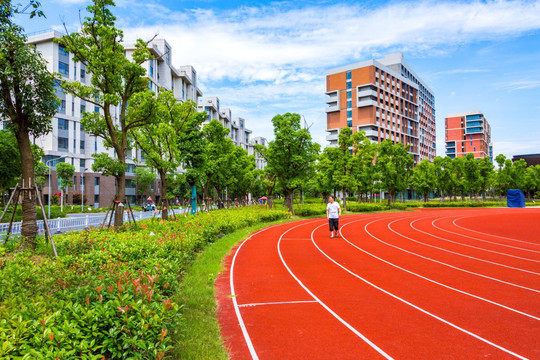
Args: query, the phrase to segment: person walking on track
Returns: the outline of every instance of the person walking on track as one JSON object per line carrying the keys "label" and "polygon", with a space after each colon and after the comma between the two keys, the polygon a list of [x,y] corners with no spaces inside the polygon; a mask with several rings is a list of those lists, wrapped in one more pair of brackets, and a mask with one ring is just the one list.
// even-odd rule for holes
{"label": "person walking on track", "polygon": [[341,209],[339,203],[334,200],[334,199],[331,195],[329,198],[329,202],[327,205],[327,216],[329,223],[329,227],[331,235],[330,238],[339,237],[339,217],[341,214]]}

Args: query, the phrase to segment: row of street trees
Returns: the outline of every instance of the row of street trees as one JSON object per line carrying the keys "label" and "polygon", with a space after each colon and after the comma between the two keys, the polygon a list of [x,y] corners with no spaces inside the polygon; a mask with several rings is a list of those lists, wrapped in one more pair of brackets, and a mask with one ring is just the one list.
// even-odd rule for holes
{"label": "row of street trees", "polygon": [[[256,150],[267,162],[266,170],[255,170],[254,157],[247,154],[246,150],[235,146],[227,136],[228,131],[216,119],[202,127],[207,114],[197,112],[194,102],[178,103],[171,92],[163,91],[156,93],[149,90],[145,69],[140,65],[152,58],[148,45],[150,41],[137,40],[135,50],[126,58],[122,44],[123,32],[115,27],[115,18],[109,9],[115,4],[112,0],[94,0],[78,32],[69,34],[58,40],[65,50],[73,54],[74,60],[84,64],[91,77],[90,84],[60,80],[47,71],[44,60],[26,41],[22,28],[14,24],[12,18],[18,10],[8,0],[0,5],[0,20],[2,27],[0,34],[0,89],[3,99],[0,103],[0,117],[9,120],[8,129],[16,140],[17,152],[5,135],[0,135],[0,145],[19,164],[20,177],[33,187],[36,169],[43,175],[43,166],[38,159],[42,156],[35,147],[33,154],[30,139],[51,131],[51,118],[56,112],[58,104],[54,86],[59,83],[63,90],[99,108],[100,112],[83,112],[81,123],[88,134],[102,138],[106,147],[114,149],[115,157],[96,153],[92,170],[116,177],[116,201],[125,203],[126,152],[135,146],[144,152],[146,164],[157,173],[161,182],[161,199],[183,194],[192,186],[200,186],[205,198],[244,198],[249,193],[271,197],[279,193],[285,197],[285,205],[293,212],[293,198],[296,191],[327,195],[338,192],[373,199],[374,192],[383,190],[389,193],[388,202],[394,201],[399,193],[411,188],[425,195],[436,190],[443,196],[484,194],[489,191],[501,195],[509,188],[515,187],[531,191],[539,190],[538,169],[526,170],[523,162],[513,163],[501,156],[497,158],[499,169],[496,173],[488,160],[436,158],[433,163],[424,161],[413,169],[413,159],[406,146],[387,140],[375,145],[361,132],[352,133],[349,127],[339,133],[338,147],[326,148],[320,154],[320,146],[313,142],[308,129],[302,127],[300,115],[288,113],[272,118],[275,139],[266,147],[257,145]],[[36,224],[35,198],[25,197],[23,201],[23,219],[22,234],[28,247],[35,248]],[[122,225],[123,207],[118,206],[114,226]],[[13,180],[6,180],[0,176],[0,190],[13,186]],[[137,178],[152,177],[142,170],[137,170]],[[34,15],[40,15],[38,3],[32,1]],[[185,168],[181,175],[175,174],[179,166]]]}

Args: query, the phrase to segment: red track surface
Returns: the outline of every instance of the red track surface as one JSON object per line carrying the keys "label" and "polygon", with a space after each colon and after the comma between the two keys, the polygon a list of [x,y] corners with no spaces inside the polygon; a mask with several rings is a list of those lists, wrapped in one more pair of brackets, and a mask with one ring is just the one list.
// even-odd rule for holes
{"label": "red track surface", "polygon": [[270,227],[253,234],[226,258],[226,270],[217,280],[218,317],[231,359],[540,359],[540,209],[516,209],[430,210],[410,212],[343,216],[340,221],[342,237],[330,240],[326,219],[307,220]]}

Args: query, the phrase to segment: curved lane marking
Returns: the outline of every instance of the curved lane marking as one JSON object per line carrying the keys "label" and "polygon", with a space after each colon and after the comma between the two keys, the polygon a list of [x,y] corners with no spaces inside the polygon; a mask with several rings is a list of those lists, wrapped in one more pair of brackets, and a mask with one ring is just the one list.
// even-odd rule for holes
{"label": "curved lane marking", "polygon": [[391,224],[398,221],[404,219],[399,219],[388,223],[387,228],[391,231],[398,235],[411,241],[422,245],[440,250],[446,252],[456,255],[475,260],[488,263],[494,265],[518,271],[540,276],[540,273],[535,272],[528,270],[522,269],[515,267],[479,258],[468,255],[463,254],[449,250],[419,241],[402,234],[396,231],[391,228]]}
{"label": "curved lane marking", "polygon": [[485,235],[487,235],[500,238],[523,243],[538,246],[540,246],[540,243],[535,243],[516,239],[502,236],[498,235],[491,234],[478,231],[463,227],[464,226],[457,225],[456,221],[462,220],[469,217],[462,217],[454,220],[453,223],[456,227],[469,231]]}
{"label": "curved lane marking", "polygon": [[367,226],[378,221],[384,220],[389,218],[385,218],[379,219],[366,224],[364,227],[365,232],[376,240],[386,245],[426,260],[434,262],[460,271],[491,280],[530,291],[540,293],[540,290],[535,289],[516,284],[499,279],[485,275],[473,272],[472,271],[457,267],[453,265],[445,263],[441,261],[430,258],[426,256],[415,253],[392,244],[386,242],[378,238],[371,233],[367,230]]}
{"label": "curved lane marking", "polygon": [[[528,252],[540,253],[540,251],[528,249],[520,247],[509,245],[478,238],[463,234],[458,233],[450,230],[444,229],[436,225],[435,223],[441,220],[448,218],[452,218],[452,216],[449,216],[436,219],[432,222],[432,226],[442,231],[457,235],[463,237],[469,238],[477,241],[484,242],[496,245],[510,248]],[[497,236],[484,233],[477,232],[483,235],[490,236]],[[455,219],[453,222],[454,225],[457,225],[454,223],[457,219]],[[462,217],[463,218],[458,218],[463,219],[467,217]]]}
{"label": "curved lane marking", "polygon": [[[398,269],[440,286],[454,291],[494,305],[519,314],[533,319],[539,321],[540,321],[540,317],[535,316],[510,307],[496,302],[468,292],[450,286],[416,273],[410,270],[406,269],[387,260],[381,258],[363,249],[351,242],[344,236],[342,236],[342,239],[355,248],[360,251],[378,260]],[[353,221],[343,226],[342,229],[351,224],[355,222]]]}
{"label": "curved lane marking", "polygon": [[353,276],[359,279],[365,283],[399,301],[425,314],[450,326],[481,341],[498,349],[506,353],[523,360],[527,360],[529,359],[516,353],[512,351],[494,343],[482,337],[448,321],[404,299],[370,282],[337,262],[320,249],[313,239],[313,234],[318,227],[313,230],[312,235],[312,242],[317,249],[326,257],[332,262]]}
{"label": "curved lane marking", "polygon": [[[253,360],[259,360],[258,356],[255,350],[248,332],[243,320],[240,310],[239,306],[236,300],[236,295],[234,287],[234,267],[236,258],[239,252],[243,245],[255,235],[256,235],[272,228],[284,225],[285,224],[279,224],[262,229],[251,234],[248,238],[243,241],[237,249],[231,263],[230,272],[230,281],[231,297],[240,328],[241,328],[245,341],[250,353]],[[308,224],[315,221],[309,221]],[[292,229],[291,227],[287,232]],[[298,225],[297,227],[302,225]]]}
{"label": "curved lane marking", "polygon": [[[314,293],[310,291],[292,271],[287,264],[282,255],[280,248],[281,241],[286,232],[292,230],[292,228],[282,234],[277,244],[277,250],[280,258],[284,266],[289,273],[306,292],[326,310],[346,327],[370,346],[385,358],[390,360],[394,360],[391,356],[385,353],[385,352],[357,330],[353,326],[348,323],[317,297]],[[316,227],[311,234],[313,238],[313,232],[317,229],[323,226],[327,225],[323,224]]]}
{"label": "curved lane marking", "polygon": [[[518,256],[496,251],[483,248],[463,243],[438,236],[416,228],[413,224],[418,221],[426,219],[427,217],[423,218],[417,219],[409,223],[410,227],[417,231],[428,235],[435,238],[440,239],[444,241],[467,247],[473,248],[479,250],[488,252],[519,259],[522,260],[534,262],[540,262],[540,260],[531,259]],[[468,237],[468,236],[441,229],[442,230],[460,236]],[[434,227],[439,228],[432,223],[439,220],[435,220],[431,223]],[[471,239],[478,240],[478,239],[470,237]],[[517,249],[524,250],[519,248],[513,247]],[[539,253],[538,251],[532,251]]]}

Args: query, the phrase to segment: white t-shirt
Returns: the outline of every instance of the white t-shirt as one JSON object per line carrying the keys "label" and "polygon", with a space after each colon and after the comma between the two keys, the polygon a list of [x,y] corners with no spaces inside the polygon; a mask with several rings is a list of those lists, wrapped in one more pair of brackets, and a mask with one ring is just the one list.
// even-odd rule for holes
{"label": "white t-shirt", "polygon": [[328,216],[330,218],[339,218],[339,212],[340,206],[338,202],[336,201],[332,202],[334,203],[329,203],[327,204]]}

